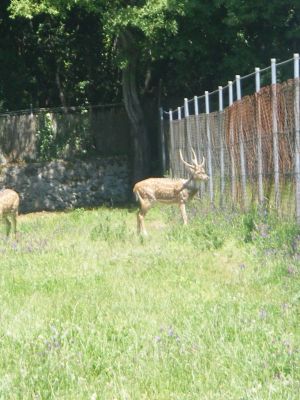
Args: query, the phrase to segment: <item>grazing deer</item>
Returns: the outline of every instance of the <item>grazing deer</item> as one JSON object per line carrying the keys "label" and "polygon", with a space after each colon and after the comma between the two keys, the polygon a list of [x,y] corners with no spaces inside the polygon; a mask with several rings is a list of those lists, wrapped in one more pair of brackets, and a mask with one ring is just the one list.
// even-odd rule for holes
{"label": "grazing deer", "polygon": [[133,190],[139,203],[139,210],[137,214],[137,232],[147,236],[144,222],[144,218],[147,212],[155,202],[174,204],[175,203],[179,205],[184,224],[187,224],[187,218],[185,206],[188,200],[192,199],[198,191],[200,187],[200,182],[208,180],[208,175],[205,173],[204,166],[205,161],[204,156],[201,164],[198,163],[196,155],[192,148],[192,164],[187,163],[182,156],[181,150],[179,150],[180,159],[186,167],[187,166],[190,173],[189,179],[154,178],[150,178],[136,183]]}
{"label": "grazing deer", "polygon": [[9,236],[12,224],[13,228],[13,232],[16,239],[17,223],[17,219],[19,203],[20,199],[18,194],[14,191],[10,189],[5,189],[0,191],[0,217],[4,222],[6,226],[6,235]]}

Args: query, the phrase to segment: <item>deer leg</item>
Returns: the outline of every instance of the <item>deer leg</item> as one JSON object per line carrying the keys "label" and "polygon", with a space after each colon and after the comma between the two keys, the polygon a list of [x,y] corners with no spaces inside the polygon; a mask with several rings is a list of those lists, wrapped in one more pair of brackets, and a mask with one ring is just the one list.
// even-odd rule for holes
{"label": "deer leg", "polygon": [[6,215],[5,217],[4,215],[3,219],[6,226],[6,236],[8,237],[10,233],[11,227],[11,223]]}
{"label": "deer leg", "polygon": [[183,224],[186,225],[188,221],[187,218],[186,210],[185,205],[185,203],[181,202],[179,206],[180,206],[180,209],[183,221]]}
{"label": "deer leg", "polygon": [[16,239],[17,233],[17,214],[15,213],[11,215],[11,217],[12,227],[15,239]]}
{"label": "deer leg", "polygon": [[137,214],[137,228],[138,234],[143,234],[141,235],[147,236],[147,232],[145,228],[144,218],[147,212],[151,206],[151,203],[147,201],[143,201],[143,202],[140,206],[140,208]]}

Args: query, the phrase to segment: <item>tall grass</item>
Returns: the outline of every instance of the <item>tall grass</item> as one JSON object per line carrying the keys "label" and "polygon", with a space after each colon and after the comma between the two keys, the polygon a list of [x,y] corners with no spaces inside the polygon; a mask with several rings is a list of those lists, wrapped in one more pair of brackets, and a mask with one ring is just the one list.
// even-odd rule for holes
{"label": "tall grass", "polygon": [[177,208],[152,209],[146,219],[149,236],[146,240],[137,237],[135,210],[101,208],[94,210],[79,209],[69,213],[25,215],[20,217],[20,236],[18,242],[1,240],[0,245],[0,329],[1,335],[0,360],[0,399],[65,399],[206,400],[299,399],[300,388],[299,271],[300,240],[298,226],[270,217],[260,220],[254,211],[244,216],[214,212],[201,213],[196,207],[189,208],[191,224],[183,228]]}

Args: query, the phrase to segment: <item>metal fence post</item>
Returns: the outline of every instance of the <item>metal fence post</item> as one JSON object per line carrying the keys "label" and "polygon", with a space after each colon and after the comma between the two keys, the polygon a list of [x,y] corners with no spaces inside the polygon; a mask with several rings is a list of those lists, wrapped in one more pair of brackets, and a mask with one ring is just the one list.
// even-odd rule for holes
{"label": "metal fence post", "polygon": [[296,220],[299,225],[300,223],[300,108],[299,110],[300,104],[300,100],[299,79],[299,53],[294,54],[294,78],[295,82],[294,101],[294,107],[295,129],[295,177],[296,211]]}
{"label": "metal fence post", "polygon": [[[179,149],[182,149],[182,145],[183,139],[182,141],[183,135],[180,134],[180,128],[182,117],[181,110],[181,106],[177,107],[177,111],[178,127],[179,134],[178,135],[178,145]],[[182,165],[183,164],[179,163],[179,169],[180,173],[179,176],[185,176],[186,174],[185,170]],[[176,157],[178,160],[178,157],[176,153]]]}
{"label": "metal fence post", "polygon": [[263,171],[262,148],[262,142],[261,119],[261,106],[259,93],[260,89],[260,68],[255,68],[255,83],[256,91],[255,95],[256,115],[256,119],[257,141],[257,162],[258,162],[257,166],[258,170],[257,169],[258,175],[258,196],[259,204],[260,208],[263,208],[264,204],[263,178]]}
{"label": "metal fence post", "polygon": [[179,107],[177,108],[178,114],[178,120],[181,120],[181,107]]}
{"label": "metal fence post", "polygon": [[271,65],[272,87],[272,124],[273,146],[273,151],[274,173],[274,179],[275,201],[275,208],[278,209],[280,204],[280,187],[279,164],[279,142],[278,135],[277,112],[278,114],[277,105],[277,89],[276,85],[277,81],[276,76],[276,59],[272,58],[271,61]]}
{"label": "metal fence post", "polygon": [[221,127],[222,122],[221,120],[223,116],[223,90],[222,86],[219,86],[218,89],[219,110],[218,117],[218,132],[220,143],[220,207],[223,208],[224,206],[225,181],[225,175],[224,156],[224,142],[222,126]]}
{"label": "metal fence post", "polygon": [[160,112],[160,132],[161,158],[162,171],[163,173],[164,174],[166,170],[166,154],[165,143],[164,124],[163,109],[161,106],[159,110]]}
{"label": "metal fence post", "polygon": [[199,158],[200,154],[200,148],[199,143],[201,139],[201,135],[199,123],[199,112],[198,97],[196,96],[194,96],[194,113],[195,117],[196,133],[196,153]]}
{"label": "metal fence post", "polygon": [[189,112],[188,99],[186,98],[184,98],[184,114],[186,127],[187,143],[187,154],[189,155],[189,159],[190,157],[192,144],[191,143],[191,130],[189,116]]}
{"label": "metal fence post", "polygon": [[[234,152],[234,133],[232,121],[232,115],[230,111],[229,132],[230,149],[231,167],[231,181],[232,203],[234,207],[236,203],[236,170]],[[231,107],[233,103],[233,83],[232,81],[228,81],[229,95],[229,107]]]}
{"label": "metal fence post", "polygon": [[241,172],[242,194],[242,208],[246,208],[245,207],[247,203],[246,178],[247,180],[246,173],[245,152],[244,148],[243,127],[242,121],[241,104],[241,86],[240,75],[236,75],[236,93],[238,102],[238,128],[239,144],[240,154]]}
{"label": "metal fence post", "polygon": [[169,159],[171,172],[171,176],[174,177],[175,171],[174,157],[175,157],[174,139],[173,124],[173,113],[171,109],[169,111],[169,123],[170,141],[170,145],[171,151],[169,155]]}
{"label": "metal fence post", "polygon": [[199,110],[198,97],[196,96],[194,96],[194,113],[195,115],[199,115]]}
{"label": "metal fence post", "polygon": [[189,115],[188,100],[187,98],[184,98],[184,113],[186,119]]}
{"label": "metal fence post", "polygon": [[209,181],[210,201],[210,202],[213,207],[214,201],[214,197],[213,178],[212,160],[211,147],[211,138],[210,127],[210,123],[209,119],[210,117],[209,112],[210,114],[209,105],[209,92],[205,90],[205,104],[206,120],[206,124],[207,144],[207,149],[208,167]]}
{"label": "metal fence post", "polygon": [[[198,97],[194,95],[194,112],[195,116],[196,134],[196,152],[198,160],[200,159],[200,153],[201,151],[203,156],[204,151],[203,146],[201,132],[199,122],[199,110]],[[200,186],[200,192],[201,198],[202,198],[205,192],[205,183],[201,181]]]}

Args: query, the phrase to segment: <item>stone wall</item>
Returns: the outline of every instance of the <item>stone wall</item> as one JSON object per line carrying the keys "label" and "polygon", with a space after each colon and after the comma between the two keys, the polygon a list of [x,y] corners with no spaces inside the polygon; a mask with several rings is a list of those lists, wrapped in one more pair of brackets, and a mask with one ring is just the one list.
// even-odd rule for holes
{"label": "stone wall", "polygon": [[3,188],[11,188],[17,191],[20,195],[21,200],[20,207],[20,213],[48,210],[48,211],[61,210],[79,207],[90,207],[99,206],[103,204],[120,204],[125,203],[131,199],[131,193],[130,176],[126,157],[107,157],[105,158],[97,158],[90,160],[85,160],[67,161],[59,160],[48,162],[43,162],[16,164],[8,164],[0,166],[0,190]]}

